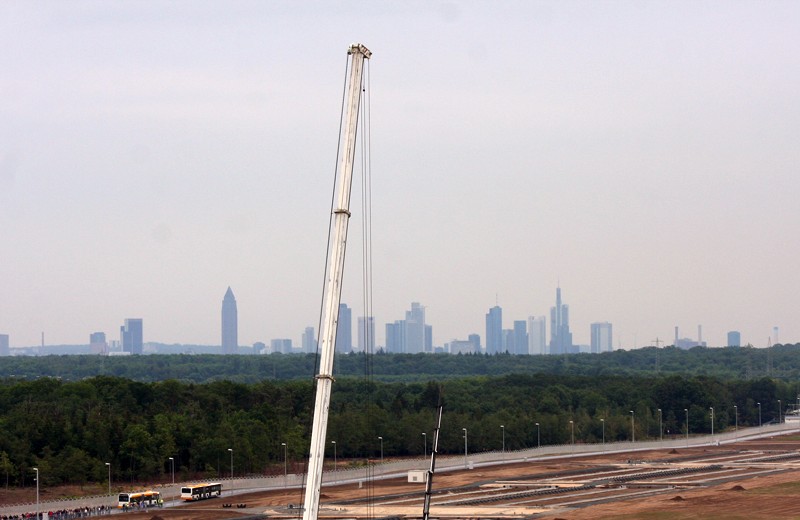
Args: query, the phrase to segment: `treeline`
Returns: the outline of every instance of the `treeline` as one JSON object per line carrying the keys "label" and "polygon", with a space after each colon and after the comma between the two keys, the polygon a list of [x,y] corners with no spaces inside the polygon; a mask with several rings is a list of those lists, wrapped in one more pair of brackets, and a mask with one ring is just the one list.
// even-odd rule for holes
{"label": "treeline", "polygon": [[[301,464],[307,450],[313,403],[313,389],[310,381],[262,381],[250,384],[221,381],[199,384],[172,380],[145,383],[122,378],[101,376],[72,382],[47,377],[25,382],[7,378],[0,383],[0,477],[10,486],[32,485],[32,467],[39,467],[42,486],[66,483],[106,482],[109,463],[116,488],[170,478],[173,457],[177,479],[229,476],[232,454],[234,475],[282,474],[284,451],[282,444],[286,442],[289,464]],[[766,378],[743,381],[700,376],[598,377],[552,374],[529,374],[451,379],[440,382],[396,383],[370,382],[361,378],[339,378],[334,386],[328,433],[328,460],[332,465],[334,440],[339,462],[380,458],[380,436],[385,456],[419,456],[431,444],[437,404],[442,397],[445,407],[440,444],[443,453],[463,453],[463,429],[468,429],[469,452],[500,450],[504,431],[506,449],[521,449],[538,445],[570,442],[572,420],[576,442],[600,442],[604,430],[606,442],[630,439],[632,410],[637,439],[658,438],[660,418],[665,435],[685,435],[685,409],[689,410],[689,431],[693,434],[710,432],[709,407],[714,407],[716,432],[734,426],[736,404],[739,426],[759,424],[779,417],[778,398],[785,406],[798,398],[797,384]]]}
{"label": "treeline", "polygon": [[[608,353],[543,356],[418,354],[412,355],[380,353],[367,357],[362,354],[336,354],[334,369],[337,377],[359,376],[368,371],[375,379],[385,381],[422,381],[470,376],[498,376],[519,373],[543,373],[565,375],[613,376],[703,375],[726,379],[742,379],[749,380],[766,377],[788,380],[800,380],[800,344],[774,346],[768,349],[747,347],[735,348],[708,348],[698,347],[688,350],[649,347],[628,351],[620,350]],[[152,382],[172,379],[185,382],[204,383],[220,380],[251,383],[267,380],[313,379],[317,359],[311,354],[273,355],[155,355],[112,357],[88,355],[0,357],[0,378],[31,379],[44,376],[75,380],[102,375]]]}

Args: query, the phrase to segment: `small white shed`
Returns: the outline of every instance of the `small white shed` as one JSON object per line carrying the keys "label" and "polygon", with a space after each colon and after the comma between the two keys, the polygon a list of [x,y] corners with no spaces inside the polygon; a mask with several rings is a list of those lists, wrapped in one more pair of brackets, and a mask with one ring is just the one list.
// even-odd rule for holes
{"label": "small white shed", "polygon": [[425,483],[427,480],[427,470],[408,470],[408,483]]}

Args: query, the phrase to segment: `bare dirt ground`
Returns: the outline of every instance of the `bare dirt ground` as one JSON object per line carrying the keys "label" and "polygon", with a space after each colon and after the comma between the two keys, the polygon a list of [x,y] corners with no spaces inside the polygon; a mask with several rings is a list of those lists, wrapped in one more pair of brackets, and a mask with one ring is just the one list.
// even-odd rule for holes
{"label": "bare dirt ground", "polygon": [[[555,520],[621,519],[686,520],[693,519],[764,520],[769,519],[800,518],[800,459],[788,459],[779,473],[746,476],[711,485],[701,485],[671,489],[652,496],[628,498],[582,507],[560,507],[558,497],[546,510],[536,513],[529,509],[528,518]],[[302,504],[302,498],[298,490],[251,493],[146,512],[128,512],[123,518],[135,520],[228,520],[269,511],[271,517],[293,517],[285,506]],[[588,471],[614,464],[623,464],[630,461],[631,454],[608,454],[610,455],[512,464],[436,475],[433,482],[434,491],[525,478],[565,471]],[[691,461],[745,451],[763,452],[767,455],[800,450],[800,440],[788,437],[701,448],[637,452],[635,458],[663,461]],[[407,518],[420,517],[424,484],[408,484],[405,478],[375,481],[369,491],[373,497],[375,506],[368,512],[375,518],[391,515],[408,515]],[[338,504],[351,500],[365,499],[368,491],[353,484],[323,487],[321,509],[326,518],[354,518],[347,513],[334,511]],[[431,517],[466,518],[512,518],[513,505],[479,506],[463,506],[457,514],[434,502],[431,508]],[[410,494],[416,502],[406,506],[388,504],[388,496]],[[247,508],[236,508],[236,504],[246,504]],[[230,502],[233,508],[222,508]],[[759,463],[753,463],[760,470]]]}

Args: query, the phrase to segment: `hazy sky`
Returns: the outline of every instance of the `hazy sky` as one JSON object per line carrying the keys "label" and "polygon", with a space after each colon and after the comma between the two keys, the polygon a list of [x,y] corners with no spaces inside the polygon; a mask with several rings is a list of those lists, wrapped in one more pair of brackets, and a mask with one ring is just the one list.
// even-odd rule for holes
{"label": "hazy sky", "polygon": [[[672,339],[676,324],[684,336],[696,337],[698,323],[710,345],[724,344],[727,330],[740,329],[743,341],[763,347],[778,325],[782,342],[800,342],[798,318],[800,239],[800,3],[793,1],[394,2],[6,1],[0,5],[0,333],[10,334],[11,346],[36,345],[43,331],[49,344],[87,343],[90,331],[103,331],[116,340],[124,318],[143,317],[145,341],[219,344],[221,299],[230,285],[238,301],[240,344],[286,337],[298,343],[304,326],[317,326],[347,46],[358,41],[370,48],[374,307],[380,345],[385,323],[401,319],[413,300],[426,306],[436,345],[485,331],[485,312],[497,302],[503,307],[505,328],[528,316],[548,314],[560,282],[576,342],[588,343],[590,322],[612,321],[615,345],[629,348]],[[359,179],[355,181],[344,300],[361,316]]]}

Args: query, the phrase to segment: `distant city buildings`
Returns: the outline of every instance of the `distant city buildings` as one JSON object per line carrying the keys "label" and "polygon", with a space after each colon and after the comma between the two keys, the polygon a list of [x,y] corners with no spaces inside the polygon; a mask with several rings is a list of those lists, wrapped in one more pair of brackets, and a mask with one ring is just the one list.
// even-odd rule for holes
{"label": "distant city buildings", "polygon": [[123,326],[120,327],[120,339],[123,351],[132,354],[143,354],[143,319],[126,319]]}
{"label": "distant city buildings", "polygon": [[238,315],[236,299],[230,287],[228,287],[222,302],[221,315],[221,344],[222,354],[234,354],[238,353]]}
{"label": "distant city buildings", "polygon": [[410,311],[406,311],[405,319],[386,324],[386,351],[393,353],[413,353],[433,352],[432,339],[432,327],[425,322],[425,308],[419,302],[412,302]]}
{"label": "distant city buildings", "polygon": [[337,326],[337,330],[335,342],[335,350],[338,352],[342,352],[346,353],[351,351],[353,346],[352,339],[352,310],[345,304],[339,304],[339,317]]}
{"label": "distant city buildings", "polygon": [[544,316],[535,317],[531,315],[528,319],[528,349],[527,353],[531,355],[543,355],[548,353],[548,348],[546,340],[546,320]]}
{"label": "distant city buildings", "polygon": [[732,347],[741,347],[741,336],[740,332],[736,331],[729,331],[727,334],[727,346]]}
{"label": "distant city buildings", "polygon": [[315,353],[317,350],[317,341],[314,327],[309,326],[305,328],[302,337],[301,343],[303,352],[308,353]]}
{"label": "distant city buildings", "polygon": [[270,342],[270,353],[275,353],[292,354],[292,339],[272,339]]}
{"label": "distant city buildings", "polygon": [[98,355],[108,355],[109,351],[108,344],[106,340],[106,336],[104,332],[95,332],[90,334],[90,353]]}
{"label": "distant city buildings", "polygon": [[569,328],[569,309],[568,305],[562,303],[560,285],[556,292],[556,306],[551,308],[550,318],[551,324],[551,333],[550,350],[551,354],[562,354],[573,352],[572,334]]}
{"label": "distant city buildings", "polygon": [[590,343],[591,353],[611,352],[613,350],[612,331],[612,325],[607,322],[599,322],[590,324],[590,331],[591,341]]}
{"label": "distant city buildings", "polygon": [[358,339],[357,346],[359,351],[364,352],[372,352],[375,347],[375,330],[374,317],[366,317],[362,316],[358,318]]}
{"label": "distant city buildings", "polygon": [[7,334],[0,334],[0,356],[10,356],[9,335]]}
{"label": "distant city buildings", "polygon": [[502,309],[497,305],[489,309],[489,311],[486,315],[486,354],[496,354],[503,351]]}

